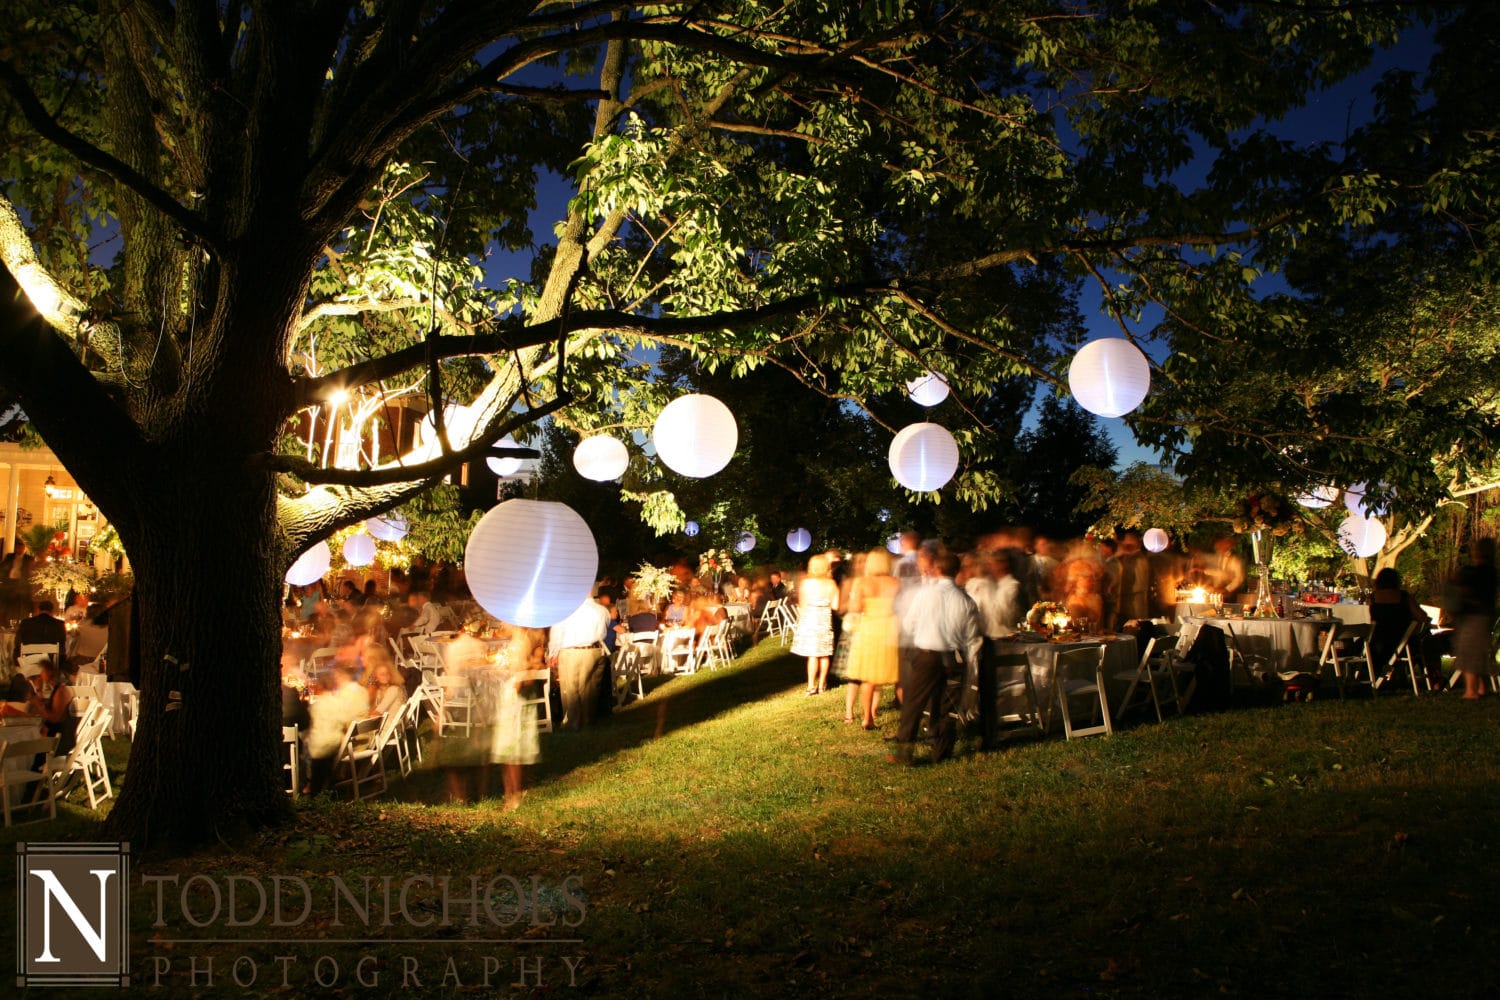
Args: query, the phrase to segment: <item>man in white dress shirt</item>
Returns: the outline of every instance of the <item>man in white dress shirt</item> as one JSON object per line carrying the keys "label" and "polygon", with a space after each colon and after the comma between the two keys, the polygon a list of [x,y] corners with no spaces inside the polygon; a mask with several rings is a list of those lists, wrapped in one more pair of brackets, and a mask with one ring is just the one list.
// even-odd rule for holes
{"label": "man in white dress shirt", "polygon": [[415,591],[408,598],[408,605],[419,613],[407,631],[429,634],[435,631],[448,631],[457,629],[454,613],[448,607],[431,601],[430,594],[424,591]]}
{"label": "man in white dress shirt", "polygon": [[977,681],[980,719],[985,749],[996,748],[997,704],[998,691],[995,662],[995,644],[1011,635],[1024,614],[1021,604],[1021,583],[1012,572],[1011,558],[1005,551],[995,551],[984,556],[979,561],[980,573],[965,584],[965,591],[974,599],[980,615],[981,629],[985,638],[984,652],[979,662]]}
{"label": "man in white dress shirt", "polygon": [[610,626],[610,612],[591,597],[567,618],[552,627],[549,634],[548,661],[558,670],[559,687],[564,714],[563,725],[574,732],[591,722],[599,697],[605,636]]}
{"label": "man in white dress shirt", "polygon": [[894,763],[911,763],[910,751],[924,708],[930,711],[929,729],[934,764],[950,755],[957,737],[956,726],[949,712],[957,707],[949,696],[949,679],[962,679],[965,663],[978,662],[983,642],[978,611],[972,599],[952,581],[958,569],[958,558],[947,552],[939,554],[924,548],[916,555],[925,583],[913,593],[902,624],[911,633],[914,653],[895,740],[899,751],[886,759]]}

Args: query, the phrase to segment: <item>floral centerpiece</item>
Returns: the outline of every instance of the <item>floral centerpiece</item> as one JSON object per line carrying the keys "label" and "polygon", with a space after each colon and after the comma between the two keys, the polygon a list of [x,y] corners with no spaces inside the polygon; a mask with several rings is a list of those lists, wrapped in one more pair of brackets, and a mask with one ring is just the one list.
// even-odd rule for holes
{"label": "floral centerpiece", "polygon": [[1028,628],[1044,634],[1066,630],[1071,623],[1072,617],[1065,606],[1056,602],[1037,602],[1028,612],[1026,618]]}
{"label": "floral centerpiece", "polygon": [[1299,515],[1297,505],[1286,498],[1267,492],[1248,495],[1237,502],[1232,519],[1234,530],[1239,533],[1268,532],[1279,537],[1294,533],[1300,534],[1305,528],[1305,523]]}
{"label": "floral centerpiece", "polygon": [[30,583],[35,590],[51,592],[56,598],[59,606],[63,604],[69,591],[88,593],[94,581],[93,573],[86,567],[80,564],[61,560],[55,560],[42,563],[31,572]]}
{"label": "floral centerpiece", "polygon": [[734,572],[734,563],[727,550],[717,549],[708,549],[700,555],[697,575],[701,578],[707,577],[712,579],[716,590],[719,585],[722,574]]}
{"label": "floral centerpiece", "polygon": [[676,578],[667,570],[644,562],[630,578],[630,591],[634,599],[657,605],[667,600],[677,585]]}

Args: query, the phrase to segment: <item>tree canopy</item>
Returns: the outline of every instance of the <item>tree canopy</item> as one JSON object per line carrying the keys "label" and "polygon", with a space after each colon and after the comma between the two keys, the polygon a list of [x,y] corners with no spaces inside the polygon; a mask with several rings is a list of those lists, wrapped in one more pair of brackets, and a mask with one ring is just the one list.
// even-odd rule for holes
{"label": "tree canopy", "polygon": [[[276,586],[292,558],[330,533],[416,495],[508,433],[556,412],[580,430],[645,427],[673,389],[646,372],[641,352],[675,347],[709,373],[775,368],[831,401],[868,406],[930,368],[949,379],[964,457],[976,467],[996,450],[978,404],[1009,379],[1058,383],[1081,332],[1075,301],[1080,280],[1099,280],[1122,315],[1151,300],[1168,304],[1174,351],[1159,371],[1165,388],[1136,425],[1168,446],[1193,441],[1193,462],[1243,442],[1238,417],[1219,417],[1226,385],[1257,399],[1303,398],[1282,385],[1316,349],[1271,348],[1315,308],[1306,297],[1257,298],[1252,271],[1358,236],[1368,214],[1417,201],[1467,213],[1493,190],[1467,181],[1489,166],[1484,138],[1464,139],[1462,114],[1414,177],[1423,196],[1380,183],[1382,164],[1271,142],[1259,128],[1362,66],[1429,7],[1164,0],[1044,1],[960,6],[905,0],[865,4],[664,3],[499,4],[474,0],[147,0],[123,5],[16,0],[0,30],[0,283],[0,381],[120,534],[137,570],[144,668],[142,730],[131,763],[154,778],[130,783],[113,821],[121,832],[203,836],[223,822],[278,813],[272,726]],[[1488,434],[1414,372],[1402,372],[1423,455],[1484,445]],[[574,194],[530,274],[481,281],[488,254],[537,242],[526,217],[549,176],[565,176]],[[1319,440],[1364,440],[1331,408],[1327,419],[1285,421],[1287,451],[1322,473]],[[334,455],[298,430],[319,420],[347,422],[360,446]],[[232,625],[198,623],[214,580],[239,586]],[[181,762],[202,746],[225,763],[212,782]],[[1439,317],[1472,304],[1473,284],[1428,301]],[[1280,373],[1276,396],[1258,391],[1246,350]],[[431,415],[422,443],[410,441],[402,400]],[[1431,488],[1414,464],[1388,481],[1416,496]],[[1335,377],[1301,390],[1337,398]],[[971,474],[954,491],[989,489]]]}

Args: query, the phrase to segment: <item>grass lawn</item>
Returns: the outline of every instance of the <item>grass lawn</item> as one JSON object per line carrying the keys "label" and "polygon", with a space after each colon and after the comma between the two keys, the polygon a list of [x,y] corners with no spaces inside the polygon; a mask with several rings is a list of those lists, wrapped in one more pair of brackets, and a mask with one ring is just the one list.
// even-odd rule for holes
{"label": "grass lawn", "polygon": [[[531,790],[519,811],[504,813],[494,798],[477,805],[444,805],[448,777],[439,766],[413,775],[377,802],[304,804],[296,825],[182,860],[136,859],[132,877],[135,992],[186,995],[190,956],[213,957],[216,995],[314,994],[316,958],[338,962],[337,990],[353,994],[378,973],[380,992],[436,993],[459,982],[477,990],[491,961],[490,993],[508,992],[523,973],[545,993],[635,997],[763,995],[1045,997],[1493,997],[1500,989],[1500,836],[1500,698],[1467,704],[1450,695],[1314,702],[1139,724],[1109,739],[1017,741],[992,754],[962,742],[955,761],[902,769],[883,760],[895,713],[886,712],[883,735],[842,724],[843,691],[803,698],[804,666],[769,640],[728,670],[668,681],[590,732],[543,736],[544,761],[527,772]],[[139,890],[141,875],[301,876],[315,889],[312,918],[297,927],[192,928],[169,891],[166,926],[154,929],[155,894]],[[332,918],[331,874],[353,885],[427,874],[455,876],[466,899],[469,877],[515,876],[485,890],[503,926],[468,926],[463,903],[448,927],[370,926]],[[68,807],[66,819],[4,831],[9,840],[89,838],[84,813]],[[420,882],[408,912],[415,922],[442,921],[437,894]],[[299,939],[297,944],[165,944],[193,936]],[[229,976],[240,955],[256,963],[255,987],[242,991]],[[375,944],[333,944],[335,938],[382,939]],[[0,906],[12,921],[14,888]],[[169,969],[153,989],[157,958]]]}

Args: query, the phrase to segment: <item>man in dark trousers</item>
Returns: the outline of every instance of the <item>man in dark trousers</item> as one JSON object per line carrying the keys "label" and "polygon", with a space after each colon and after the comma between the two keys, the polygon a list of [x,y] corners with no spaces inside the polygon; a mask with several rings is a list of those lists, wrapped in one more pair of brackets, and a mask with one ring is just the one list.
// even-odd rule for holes
{"label": "man in dark trousers", "polygon": [[964,678],[965,663],[978,661],[983,641],[978,610],[972,598],[953,582],[960,563],[955,555],[923,548],[916,553],[923,584],[915,591],[904,615],[903,628],[911,634],[914,650],[909,683],[904,693],[896,739],[897,751],[886,758],[892,763],[911,764],[911,750],[924,708],[930,712],[929,730],[934,764],[951,755],[957,736],[955,722],[949,713],[957,707],[957,696],[950,696],[949,680]]}

